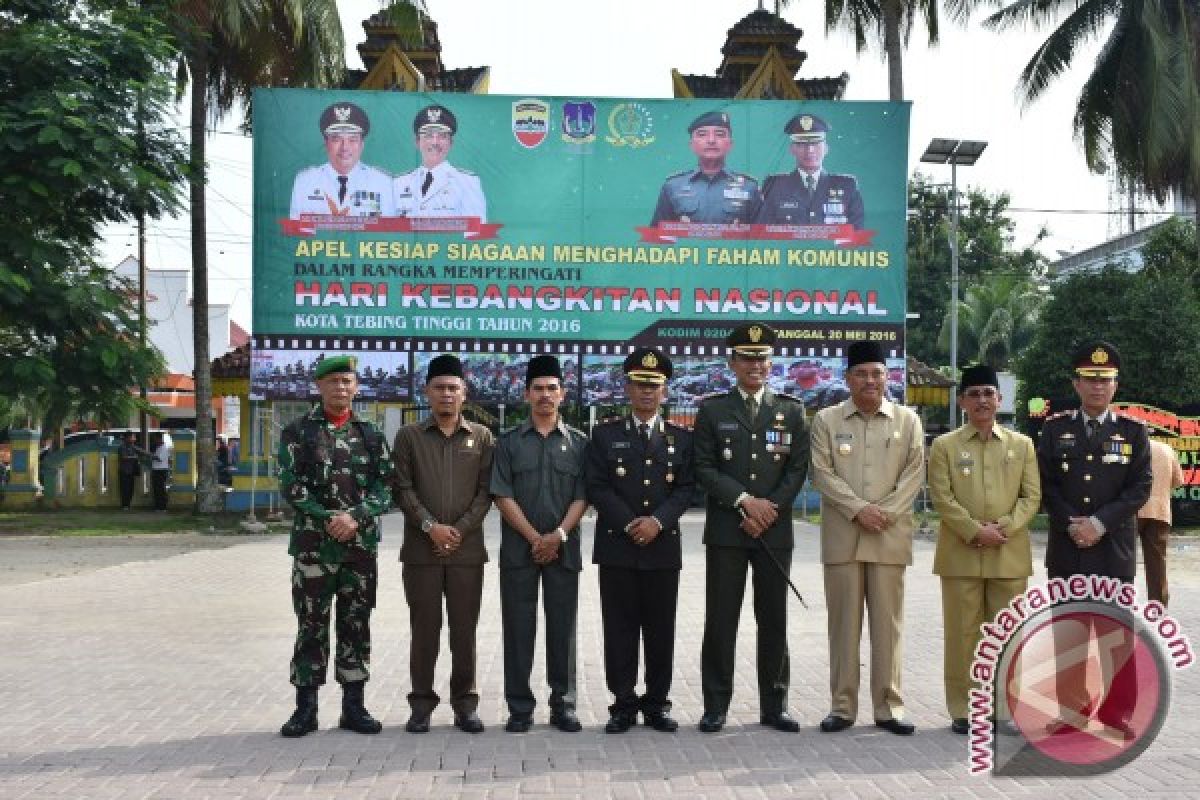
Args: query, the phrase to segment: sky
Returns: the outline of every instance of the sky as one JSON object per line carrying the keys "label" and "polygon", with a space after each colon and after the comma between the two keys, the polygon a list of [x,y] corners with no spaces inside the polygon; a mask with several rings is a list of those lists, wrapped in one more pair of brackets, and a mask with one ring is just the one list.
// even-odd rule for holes
{"label": "sky", "polygon": [[[1084,249],[1122,232],[1124,218],[1106,213],[1121,200],[1113,197],[1107,179],[1088,172],[1070,126],[1074,102],[1099,49],[1098,41],[1078,52],[1073,67],[1031,107],[1023,108],[1016,91],[1017,75],[1047,31],[992,32],[981,27],[982,13],[964,26],[943,19],[940,45],[930,48],[922,31],[915,29],[904,62],[905,94],[912,103],[909,174],[919,170],[936,182],[950,183],[950,167],[918,163],[922,151],[933,137],[985,140],[989,144],[976,166],[959,168],[959,188],[975,187],[1010,194],[1017,246],[1030,245],[1044,226],[1050,234],[1038,247],[1049,258]],[[757,8],[757,0],[608,0],[602,3],[572,3],[559,0],[427,0],[427,6],[438,27],[444,65],[451,68],[490,65],[492,95],[671,98],[671,68],[686,74],[714,74],[729,27]],[[208,192],[210,303],[231,303],[233,319],[249,330],[251,318],[252,141],[236,132],[233,118],[209,137],[210,181]],[[809,55],[797,76],[805,79],[850,73],[845,100],[887,100],[887,70],[877,46],[859,55],[849,34],[825,32],[823,3],[793,0],[782,16],[804,32],[798,46]],[[150,268],[187,268],[190,263],[187,217],[150,222],[146,262]],[[349,68],[362,68],[356,46],[366,38],[360,22],[381,8],[380,0],[339,0]],[[113,265],[137,251],[133,227],[126,225],[109,227],[101,253],[105,263]]]}

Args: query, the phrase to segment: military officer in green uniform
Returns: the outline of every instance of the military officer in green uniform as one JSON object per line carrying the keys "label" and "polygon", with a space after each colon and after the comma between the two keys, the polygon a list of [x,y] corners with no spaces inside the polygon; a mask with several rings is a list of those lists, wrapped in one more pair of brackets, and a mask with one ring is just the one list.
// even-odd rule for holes
{"label": "military officer in green uniform", "polygon": [[[604,638],[605,676],[614,698],[606,733],[624,733],[634,725],[640,710],[647,725],[661,732],[675,732],[678,723],[669,716],[679,579],[682,566],[679,518],[689,508],[694,486],[691,432],[664,419],[659,412],[673,368],[670,359],[658,349],[638,348],[627,357],[623,366],[631,413],[596,425],[588,448],[587,491],[589,501],[597,510],[593,558],[598,567]],[[636,691],[640,645],[645,651],[645,694],[639,698]]]}
{"label": "military officer in green uniform", "polygon": [[757,213],[761,198],[757,181],[752,177],[726,169],[726,158],[733,145],[732,132],[728,114],[714,111],[702,114],[689,125],[690,146],[698,161],[696,168],[683,171],[670,176],[662,187],[651,222],[652,226],[664,221],[723,224],[751,221]]}
{"label": "military officer in green uniform", "polygon": [[281,493],[296,512],[288,552],[293,557],[292,598],[299,626],[291,666],[291,683],[296,686],[296,710],[280,731],[286,737],[299,737],[317,729],[318,688],[325,683],[330,646],[330,612],[336,598],[336,631],[335,678],[344,687],[340,727],[361,733],[378,733],[382,726],[364,707],[364,685],[369,676],[370,644],[370,617],[376,597],[379,524],[376,517],[388,510],[391,498],[389,484],[393,469],[384,438],[375,426],[354,414],[351,405],[358,389],[355,357],[337,356],[321,360],[314,372],[322,404],[288,425],[282,433],[279,455]]}
{"label": "military officer in green uniform", "polygon": [[952,732],[965,735],[969,732],[968,712],[972,662],[983,624],[991,622],[1024,589],[1033,570],[1029,526],[1040,505],[1041,491],[1035,450],[1032,439],[995,423],[1002,398],[996,371],[988,365],[971,365],[962,371],[957,398],[969,422],[933,441],[928,465],[928,483],[932,501],[940,519],[933,571],[941,577],[944,630],[944,685]]}
{"label": "military officer in green uniform", "polygon": [[[1117,414],[1109,408],[1117,389],[1120,360],[1118,349],[1105,341],[1092,341],[1079,348],[1071,359],[1076,371],[1073,386],[1080,399],[1080,408],[1053,415],[1043,424],[1037,449],[1043,498],[1049,526],[1045,563],[1049,579],[1066,578],[1076,574],[1107,576],[1132,584],[1136,572],[1137,512],[1148,499],[1152,484],[1151,458],[1147,428],[1139,421]],[[1123,670],[1132,642],[1111,650],[1111,658],[1101,659],[1103,696],[1090,698],[1084,674],[1077,663],[1056,671],[1059,717],[1048,726],[1049,733],[1067,733],[1085,727],[1092,717],[1126,737],[1132,737],[1131,714],[1136,703],[1136,663]],[[1118,671],[1123,680],[1113,684]]]}
{"label": "military officer in green uniform", "polygon": [[800,728],[786,708],[790,669],[787,641],[787,579],[780,569],[789,570],[793,545],[792,504],[804,482],[808,465],[808,437],[803,404],[794,398],[772,392],[767,385],[776,332],[761,322],[737,325],[728,337],[729,365],[738,383],[732,391],[705,399],[700,405],[694,433],[696,478],[707,493],[707,512],[704,531],[706,550],[706,612],[701,664],[704,712],[698,729],[710,733],[722,730],[732,696],[737,632],[748,565],[753,574],[755,616],[758,626],[757,665],[761,724],[792,733]]}
{"label": "military officer in green uniform", "polygon": [[766,224],[813,225],[835,225],[848,224],[862,229],[865,215],[863,201],[854,175],[829,173],[823,169],[823,162],[828,152],[827,138],[831,128],[823,119],[812,114],[803,113],[791,118],[784,129],[791,142],[790,149],[797,166],[794,171],[769,176],[764,183],[761,209],[753,221]]}

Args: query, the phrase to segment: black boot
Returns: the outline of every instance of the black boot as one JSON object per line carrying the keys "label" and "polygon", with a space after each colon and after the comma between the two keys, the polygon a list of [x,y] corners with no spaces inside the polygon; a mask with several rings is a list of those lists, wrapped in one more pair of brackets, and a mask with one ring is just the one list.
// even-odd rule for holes
{"label": "black boot", "polygon": [[318,729],[318,686],[298,686],[296,690],[296,709],[289,719],[281,728],[281,734],[285,737],[293,738],[302,736]]}
{"label": "black boot", "polygon": [[364,681],[343,684],[343,692],[342,713],[339,723],[341,728],[364,734],[377,734],[383,729],[380,722],[373,718],[364,706]]}

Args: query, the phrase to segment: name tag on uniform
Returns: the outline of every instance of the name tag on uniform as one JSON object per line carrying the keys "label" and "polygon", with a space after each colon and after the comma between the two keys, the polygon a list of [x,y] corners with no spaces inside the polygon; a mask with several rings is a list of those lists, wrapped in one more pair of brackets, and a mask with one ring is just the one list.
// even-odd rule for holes
{"label": "name tag on uniform", "polygon": [[731,199],[736,199],[743,200],[749,198],[749,192],[744,189],[732,188],[726,188],[723,193],[724,197]]}
{"label": "name tag on uniform", "polygon": [[844,204],[839,202],[823,203],[823,208],[826,214],[844,214]]}
{"label": "name tag on uniform", "polygon": [[612,449],[629,449],[632,445],[626,441],[616,441],[611,443]]}
{"label": "name tag on uniform", "polygon": [[737,423],[718,423],[718,431],[736,431],[740,428]]}

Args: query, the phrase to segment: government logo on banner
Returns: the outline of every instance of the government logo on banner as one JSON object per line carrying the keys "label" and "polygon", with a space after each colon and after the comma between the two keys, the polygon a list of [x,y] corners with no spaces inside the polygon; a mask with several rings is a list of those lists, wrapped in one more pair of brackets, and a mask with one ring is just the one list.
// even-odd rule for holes
{"label": "government logo on banner", "polygon": [[536,99],[524,99],[513,102],[512,107],[512,125],[514,136],[521,145],[529,149],[535,148],[546,139],[549,128],[550,113],[548,104]]}

